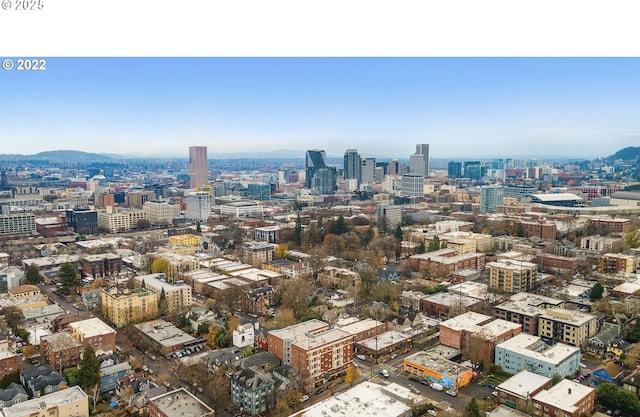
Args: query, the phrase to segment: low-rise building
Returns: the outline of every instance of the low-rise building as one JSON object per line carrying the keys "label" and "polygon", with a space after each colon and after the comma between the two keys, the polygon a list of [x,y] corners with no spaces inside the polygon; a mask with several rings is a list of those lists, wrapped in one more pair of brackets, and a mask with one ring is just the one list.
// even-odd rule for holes
{"label": "low-rise building", "polygon": [[233,345],[239,348],[249,347],[253,347],[255,342],[255,330],[254,325],[250,323],[245,323],[247,324],[239,325],[237,329],[234,329],[232,333]]}
{"label": "low-rise building", "polygon": [[523,261],[517,261],[505,259],[501,259],[497,261],[487,263],[486,267],[489,272],[489,288],[512,293],[527,292],[533,288],[537,280],[538,266],[534,263]]}
{"label": "low-rise building", "polygon": [[113,253],[105,253],[103,254],[87,255],[80,260],[84,274],[95,278],[99,278],[118,275],[121,271],[122,267],[122,257]]}
{"label": "low-rise building", "polygon": [[254,267],[258,267],[263,264],[272,261],[275,253],[276,246],[277,245],[265,242],[247,242],[243,244],[243,260],[247,263],[253,265]]}
{"label": "low-rise building", "polygon": [[606,273],[633,273],[635,266],[635,257],[631,255],[622,254],[616,253],[606,253],[601,257],[600,271]]}
{"label": "low-rise building", "polygon": [[16,372],[19,370],[20,360],[19,356],[11,350],[2,350],[0,353],[0,379],[1,379],[8,375]]}
{"label": "low-rise building", "polygon": [[175,351],[183,349],[184,345],[195,341],[195,338],[179,329],[169,322],[162,320],[153,320],[144,323],[136,324],[135,327],[141,334],[145,338],[151,342],[158,350],[162,355],[167,355]]}
{"label": "low-rise building", "polygon": [[231,399],[234,404],[252,415],[266,412],[274,407],[277,400],[276,386],[276,382],[271,374],[250,368],[245,368],[237,371],[232,374],[230,378],[231,386]]}
{"label": "low-rise building", "polygon": [[339,320],[335,323],[334,327],[342,330],[352,335],[354,339],[354,342],[358,342],[362,340],[377,336],[383,333],[387,330],[386,324],[370,318],[362,320],[356,319],[353,321]]}
{"label": "low-rise building", "polygon": [[158,315],[158,304],[159,294],[146,289],[131,289],[114,287],[109,289],[103,289],[101,295],[101,300],[103,316],[118,328],[123,327],[131,323],[135,323],[156,318]]}
{"label": "low-rise building", "polygon": [[3,417],[23,417],[44,416],[67,417],[82,417],[89,416],[89,399],[86,393],[78,386],[73,386],[66,389],[41,396],[37,398],[16,404],[2,410]]}
{"label": "low-rise building", "polygon": [[520,324],[523,326],[523,332],[533,335],[537,335],[539,330],[538,320],[541,315],[545,313],[548,308],[564,308],[565,302],[560,299],[533,294],[526,292],[522,292],[512,295],[509,300],[494,307],[493,313],[494,317]]}
{"label": "low-rise building", "polygon": [[82,353],[84,350],[84,345],[67,332],[63,331],[49,335],[40,338],[40,351],[43,358],[51,365],[61,372],[65,368],[77,365],[81,358]]}
{"label": "low-rise building", "polygon": [[472,369],[446,359],[428,352],[418,352],[405,358],[403,362],[403,370],[419,378],[443,385],[447,389],[457,390],[471,382],[473,373]]}
{"label": "low-rise building", "polygon": [[37,367],[31,366],[26,366],[20,370],[20,379],[21,383],[25,388],[31,397],[38,398],[42,395],[44,395],[59,391],[64,387],[68,387],[67,381],[50,365],[42,365]]}
{"label": "low-rise building", "polygon": [[553,384],[553,378],[537,374],[528,370],[524,369],[500,384],[496,388],[498,402],[512,408],[526,409],[528,403],[532,397],[544,389],[550,388]]}
{"label": "low-rise building", "polygon": [[322,286],[326,288],[335,288],[342,289],[359,288],[361,281],[360,273],[344,268],[340,268],[332,266],[326,266],[319,271],[319,275],[318,277]]}
{"label": "low-rise building", "polygon": [[144,275],[135,277],[136,285],[149,290],[155,293],[160,297],[161,293],[164,291],[168,306],[167,313],[171,315],[178,314],[187,310],[192,305],[192,290],[191,286],[187,285],[181,280],[171,283],[167,282],[165,275],[161,273],[157,274]]}
{"label": "low-rise building", "polygon": [[21,403],[27,401],[29,397],[24,388],[19,384],[12,382],[4,389],[0,389],[0,409],[4,409],[10,407],[15,404]]}
{"label": "low-rise building", "polygon": [[117,382],[127,374],[131,372],[131,365],[127,362],[120,362],[122,363],[113,364],[105,366],[101,366],[100,371],[100,392],[102,395],[114,391],[117,387]]}
{"label": "low-rise building", "polygon": [[187,391],[183,388],[180,388],[149,399],[149,417],[173,417],[183,415],[191,417],[214,417],[216,412],[192,394]]}
{"label": "low-rise building", "polygon": [[534,415],[539,416],[553,416],[580,417],[591,414],[594,409],[595,401],[595,389],[566,379],[564,379],[555,385],[547,389],[541,391],[534,395],[532,399]]}
{"label": "low-rise building", "polygon": [[91,345],[96,353],[97,355],[110,353],[115,349],[116,343],[116,331],[101,320],[95,317],[89,319],[72,322],[68,326],[71,331],[71,335],[77,340],[82,343],[84,347]]}
{"label": "low-rise building", "polygon": [[38,287],[34,285],[24,284],[26,285],[20,285],[16,287],[8,289],[8,293],[12,299],[17,300],[24,298],[33,297],[40,297],[41,293]]}
{"label": "low-rise building", "polygon": [[547,309],[544,314],[541,314],[538,319],[538,335],[547,342],[555,343],[559,342],[579,347],[586,345],[589,338],[595,336],[597,329],[597,324],[596,317],[592,315],[572,310],[562,309]]}
{"label": "low-rise building", "polygon": [[446,292],[440,292],[426,296],[420,300],[420,311],[429,316],[433,316],[444,319],[465,312],[477,310],[481,309],[485,304],[484,300],[468,296],[453,294]]}
{"label": "low-rise building", "polygon": [[500,366],[507,372],[514,374],[526,368],[531,371],[544,376],[551,377],[557,374],[562,377],[573,375],[579,369],[580,357],[580,348],[558,343],[550,347],[539,338],[525,333],[522,333],[497,345],[495,352],[495,364]]}

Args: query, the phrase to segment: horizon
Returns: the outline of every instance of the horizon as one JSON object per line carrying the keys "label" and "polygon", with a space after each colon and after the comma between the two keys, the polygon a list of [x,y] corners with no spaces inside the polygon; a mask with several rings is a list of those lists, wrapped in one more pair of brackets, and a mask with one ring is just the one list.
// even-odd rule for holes
{"label": "horizon", "polygon": [[620,149],[640,143],[640,132],[635,109],[640,108],[640,59],[634,58],[49,58],[46,72],[6,72],[0,83],[7,98],[0,105],[5,121],[1,128],[4,154],[33,154],[42,151],[82,148],[91,153],[125,155],[138,154],[147,157],[188,156],[188,145],[207,145],[210,155],[246,152],[266,152],[276,149],[300,152],[302,158],[306,149],[324,149],[330,157],[343,155],[346,149],[355,148],[362,156],[404,159],[414,152],[416,143],[428,143],[432,159],[542,158],[592,159],[611,155]]}

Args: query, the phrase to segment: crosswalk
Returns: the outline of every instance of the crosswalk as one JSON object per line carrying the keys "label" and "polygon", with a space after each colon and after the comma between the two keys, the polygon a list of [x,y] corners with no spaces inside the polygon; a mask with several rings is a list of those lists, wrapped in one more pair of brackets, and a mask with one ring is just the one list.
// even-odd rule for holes
{"label": "crosswalk", "polygon": [[379,373],[384,369],[391,375],[401,375],[402,369],[398,370],[398,368],[392,365],[386,364],[379,364],[373,366],[373,371],[370,365],[368,366],[360,366],[359,368],[360,374],[363,379],[369,379],[373,376],[378,376],[382,378]]}

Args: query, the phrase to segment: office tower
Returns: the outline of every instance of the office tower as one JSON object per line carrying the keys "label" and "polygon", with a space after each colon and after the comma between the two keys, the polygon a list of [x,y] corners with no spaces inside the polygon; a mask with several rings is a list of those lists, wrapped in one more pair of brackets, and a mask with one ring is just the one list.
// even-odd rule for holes
{"label": "office tower", "polygon": [[361,175],[361,158],[356,149],[347,149],[344,156],[344,180],[355,179],[360,181]]}
{"label": "office tower", "polygon": [[326,154],[324,150],[308,150],[306,153],[305,167],[306,169],[305,188],[309,188],[313,189],[320,194],[332,194],[335,190],[337,179],[337,171],[335,167],[328,167],[326,163]]}
{"label": "office tower", "polygon": [[192,188],[196,188],[209,183],[208,176],[208,169],[207,146],[189,146],[190,186]]}
{"label": "office tower", "polygon": [[249,183],[247,187],[247,198],[254,200],[265,201],[269,201],[271,193],[271,188],[270,184],[264,183]]}
{"label": "office tower", "polygon": [[493,169],[504,169],[505,167],[504,159],[498,158],[492,160],[491,165]]}
{"label": "office tower", "polygon": [[464,177],[474,180],[480,180],[482,176],[481,171],[481,161],[465,161],[464,164]]}
{"label": "office tower", "polygon": [[306,172],[305,183],[305,188],[312,188],[311,186],[315,173],[319,170],[327,167],[326,162],[326,154],[324,150],[309,150],[306,152],[305,165]]}
{"label": "office tower", "polygon": [[362,158],[360,184],[369,184],[375,182],[375,169],[376,165],[375,158]]}
{"label": "office tower", "polygon": [[462,177],[463,172],[462,168],[463,166],[462,162],[449,161],[448,166],[448,177],[451,178],[458,178]]}
{"label": "office tower", "polygon": [[387,169],[387,174],[390,175],[401,175],[404,173],[402,168],[402,164],[396,159],[392,159],[389,163]]}
{"label": "office tower", "polygon": [[401,196],[409,198],[411,202],[415,202],[416,198],[424,198],[424,177],[419,174],[405,174],[402,176],[401,191]]}
{"label": "office tower", "polygon": [[410,156],[410,173],[425,176],[429,175],[429,144],[416,144],[416,153]]}
{"label": "office tower", "polygon": [[211,215],[211,207],[212,203],[210,194],[204,191],[192,193],[186,197],[186,204],[185,219],[196,222],[206,222]]}
{"label": "office tower", "polygon": [[500,185],[490,185],[486,186],[482,186],[481,190],[480,211],[483,213],[487,213],[496,212],[499,205],[502,204],[504,195],[504,187]]}

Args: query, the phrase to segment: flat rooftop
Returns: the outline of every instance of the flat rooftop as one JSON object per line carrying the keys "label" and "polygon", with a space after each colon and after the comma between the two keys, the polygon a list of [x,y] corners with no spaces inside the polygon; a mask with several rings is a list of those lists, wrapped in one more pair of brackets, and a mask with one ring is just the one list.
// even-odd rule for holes
{"label": "flat rooftop", "polygon": [[473,332],[477,331],[482,323],[486,323],[493,318],[490,316],[470,311],[452,318],[440,323],[440,326],[444,326],[453,330],[460,331],[464,330],[466,331]]}
{"label": "flat rooftop", "polygon": [[452,376],[455,381],[455,376],[468,371],[472,369],[434,354],[426,352],[418,352],[404,359],[404,363],[413,363],[426,368],[442,373],[443,375]]}
{"label": "flat rooftop", "polygon": [[525,369],[521,371],[497,386],[497,389],[502,390],[522,398],[526,398],[531,393],[538,391],[552,379],[532,372]]}
{"label": "flat rooftop", "polygon": [[540,318],[545,318],[575,326],[580,326],[596,319],[597,318],[593,315],[573,310],[559,309],[547,309],[545,313],[540,316]]}
{"label": "flat rooftop", "polygon": [[329,329],[329,324],[316,319],[307,321],[278,330],[273,330],[269,333],[282,339],[290,339],[296,345],[304,349],[311,349],[345,338],[350,338],[351,334],[339,329]]}
{"label": "flat rooftop", "polygon": [[209,416],[214,416],[214,410],[209,407],[193,395],[182,388],[177,389],[150,399],[156,406],[166,414],[170,416],[196,417]]}
{"label": "flat rooftop", "polygon": [[495,349],[504,349],[521,354],[521,355],[530,357],[542,362],[558,364],[575,354],[580,352],[580,348],[567,345],[562,343],[558,343],[549,348],[538,336],[533,336],[525,333],[521,333],[497,345]]}
{"label": "flat rooftop", "polygon": [[[395,397],[401,397],[403,393],[395,393],[393,387],[389,386],[386,387],[366,381],[355,386],[347,391],[337,394],[292,415],[298,417],[352,417],[356,416],[361,417],[397,417],[406,415],[411,413],[411,407]],[[417,396],[415,403],[421,402],[424,398]]]}
{"label": "flat rooftop", "polygon": [[543,390],[533,397],[534,401],[539,401],[551,405],[568,413],[574,413],[578,408],[577,404],[592,392],[595,388],[586,386],[567,379],[563,379],[548,390]]}
{"label": "flat rooftop", "polygon": [[171,347],[180,344],[190,342],[195,340],[195,338],[175,327],[172,323],[161,320],[153,320],[144,323],[136,324],[135,327],[154,341],[164,347]]}
{"label": "flat rooftop", "polygon": [[75,322],[69,324],[70,327],[78,329],[84,336],[85,338],[103,335],[106,334],[116,333],[116,331],[101,320],[96,317],[92,318]]}
{"label": "flat rooftop", "polygon": [[458,349],[447,346],[441,344],[437,344],[432,347],[428,348],[425,352],[445,358],[450,360],[462,352]]}
{"label": "flat rooftop", "polygon": [[454,294],[446,292],[440,292],[424,297],[423,300],[437,304],[444,305],[449,307],[462,305],[466,307],[472,305],[482,302],[483,300],[477,298],[471,297],[464,295]]}
{"label": "flat rooftop", "polygon": [[376,351],[383,350],[390,347],[409,339],[413,337],[407,334],[392,330],[393,331],[388,331],[381,334],[376,337],[373,337],[356,342],[356,344],[365,348],[371,351]]}
{"label": "flat rooftop", "polygon": [[520,324],[500,319],[496,319],[482,326],[480,330],[482,337],[486,339],[491,339],[498,336],[503,334],[509,331],[515,330],[522,327]]}
{"label": "flat rooftop", "polygon": [[[39,415],[47,409],[79,401],[86,403],[86,409],[88,412],[88,397],[79,386],[73,386],[66,389],[52,393],[7,407],[2,410],[4,417],[22,417],[34,414]],[[77,409],[77,415],[84,415],[81,409]]]}
{"label": "flat rooftop", "polygon": [[167,292],[172,292],[178,290],[182,288],[189,287],[183,282],[179,281],[176,283],[171,283],[167,282],[164,274],[150,274],[148,275],[136,276],[135,279],[141,285],[142,282],[145,282],[145,286],[152,287],[160,291],[163,289]]}
{"label": "flat rooftop", "polygon": [[383,323],[373,319],[368,318],[366,319],[357,321],[343,325],[339,325],[337,322],[335,327],[340,329],[350,334],[354,335],[365,331],[374,329],[379,326],[383,325]]}
{"label": "flat rooftop", "polygon": [[517,410],[504,405],[500,405],[492,411],[487,412],[486,417],[528,417],[530,415]]}

